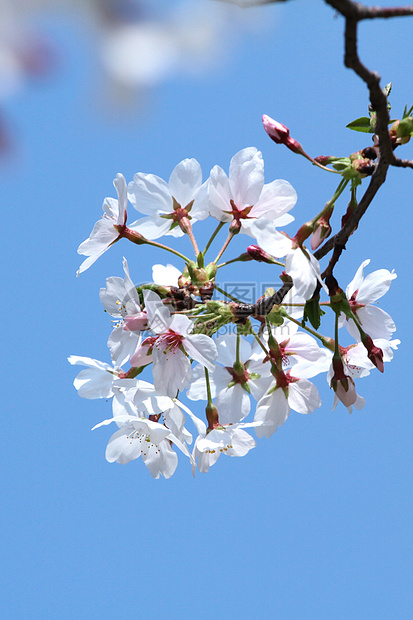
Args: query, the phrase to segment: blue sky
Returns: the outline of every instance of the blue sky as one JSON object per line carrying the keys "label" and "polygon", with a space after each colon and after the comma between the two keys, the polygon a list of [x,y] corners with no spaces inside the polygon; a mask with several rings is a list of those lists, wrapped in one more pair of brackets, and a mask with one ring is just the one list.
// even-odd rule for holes
{"label": "blue sky", "polygon": [[[60,63],[49,80],[31,84],[4,107],[15,141],[15,156],[3,159],[0,166],[4,218],[3,263],[5,358],[3,408],[6,425],[2,454],[2,542],[3,572],[0,611],[3,618],[198,618],[363,619],[407,618],[411,609],[412,550],[411,499],[412,444],[410,327],[410,289],[411,170],[389,170],[388,180],[349,243],[336,272],[345,286],[363,259],[371,258],[369,269],[393,268],[399,276],[380,305],[394,317],[402,344],[383,376],[373,373],[357,386],[368,404],[350,416],[343,406],[331,412],[332,396],[322,376],[317,382],[324,405],[308,417],[294,413],[277,433],[241,459],[221,458],[208,474],[193,476],[183,460],[171,480],[153,480],[139,460],[124,466],[105,462],[104,451],[111,429],[89,430],[111,414],[108,403],[80,399],[72,385],[76,370],[65,361],[70,353],[109,361],[106,342],[110,329],[97,295],[107,276],[122,275],[122,256],[126,256],[136,280],[150,279],[152,262],[167,262],[159,254],[119,243],[78,279],[74,277],[81,260],[75,251],[100,216],[103,197],[115,195],[111,180],[121,171],[129,181],[135,172],[152,172],[166,179],[175,165],[185,157],[197,157],[206,175],[215,163],[227,170],[230,158],[241,148],[254,145],[263,152],[267,182],[280,177],[291,181],[299,196],[294,212],[298,224],[312,217],[333,193],[336,180],[269,140],[261,126],[263,112],[285,123],[310,154],[347,155],[367,145],[369,139],[346,129],[345,124],[367,112],[367,90],[357,77],[343,67],[342,20],[323,3],[299,1],[261,8],[270,26],[242,35],[216,66],[198,77],[175,76],[150,92],[144,112],[137,106],[119,112],[107,100],[91,42],[74,20],[48,19],[46,26],[60,44]],[[413,100],[409,65],[413,50],[412,21],[402,19],[361,25],[360,53],[365,63],[381,73],[384,84],[393,81],[392,114],[396,119]],[[227,271],[232,280],[269,281],[265,267],[252,263]],[[400,156],[413,157],[410,144]]]}

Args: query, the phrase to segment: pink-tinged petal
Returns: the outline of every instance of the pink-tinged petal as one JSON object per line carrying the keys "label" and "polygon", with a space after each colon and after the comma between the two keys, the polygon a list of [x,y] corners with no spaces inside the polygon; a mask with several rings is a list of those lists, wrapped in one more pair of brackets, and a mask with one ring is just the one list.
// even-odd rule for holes
{"label": "pink-tinged petal", "polygon": [[148,352],[152,349],[150,345],[144,345],[140,344],[136,349],[132,356],[131,355],[130,362],[132,367],[140,367],[145,366],[152,363],[153,359],[152,354]]}
{"label": "pink-tinged petal", "polygon": [[184,338],[183,345],[186,351],[191,357],[204,366],[211,372],[213,372],[215,368],[215,360],[217,356],[217,350],[214,341],[208,336],[201,334],[194,334],[196,335],[191,335]]}
{"label": "pink-tinged petal", "polygon": [[265,396],[258,402],[254,420],[254,422],[259,422],[263,424],[261,426],[257,426],[255,431],[258,438],[260,438],[264,436],[268,438],[287,420],[290,412],[290,407],[286,397],[282,389],[276,389],[276,390]]}
{"label": "pink-tinged petal", "polygon": [[[230,388],[226,388],[219,393],[215,401],[215,406],[218,408],[219,422],[224,425],[238,423],[248,415],[251,407],[250,398],[247,392],[242,388],[240,384],[236,384]],[[228,378],[230,379],[229,373]]]}
{"label": "pink-tinged petal", "polygon": [[388,291],[392,281],[397,277],[397,274],[391,272],[386,269],[380,269],[369,274],[365,277],[359,288],[356,298],[357,302],[364,304],[372,303],[379,299]]}
{"label": "pink-tinged petal", "polygon": [[349,300],[356,291],[360,288],[364,278],[364,268],[370,263],[370,259],[365,259],[362,263],[358,269],[353,279],[349,284],[346,289],[346,295]]}
{"label": "pink-tinged petal", "polygon": [[175,167],[169,179],[169,191],[171,196],[173,196],[178,203],[183,208],[196,198],[199,190],[202,184],[202,172],[201,167],[196,159],[185,159]]}
{"label": "pink-tinged petal", "polygon": [[310,413],[321,406],[321,400],[317,388],[311,382],[306,379],[301,379],[297,382],[289,384],[289,391],[288,402],[291,408],[299,413],[304,414]]}
{"label": "pink-tinged petal", "polygon": [[147,312],[143,311],[135,315],[129,316],[125,316],[123,321],[122,328],[125,331],[143,331],[148,329],[148,323]]}
{"label": "pink-tinged petal", "polygon": [[256,147],[249,147],[238,152],[231,160],[229,172],[229,179],[231,190],[236,206],[241,209],[247,206],[252,206],[259,200],[264,184],[264,165],[261,152],[257,151]]}
{"label": "pink-tinged petal", "polygon": [[348,408],[355,403],[357,399],[357,395],[353,379],[349,377],[348,380],[348,389],[346,390],[341,380],[337,381],[337,385],[336,387],[335,394],[342,403]]}
{"label": "pink-tinged petal", "polygon": [[164,213],[171,213],[173,210],[173,204],[168,185],[164,180],[157,176],[152,174],[138,173],[134,175],[133,181],[129,183],[128,190],[129,200],[136,210],[147,215],[153,215],[159,212]]}
{"label": "pink-tinged petal", "polygon": [[[289,182],[280,179],[264,185],[259,200],[255,203],[253,208],[249,214],[255,217],[262,217],[266,219],[277,219],[292,209],[296,203],[297,199],[297,193]],[[291,222],[293,218],[289,216]]]}
{"label": "pink-tinged petal", "polygon": [[208,189],[208,208],[211,215],[220,221],[225,222],[230,222],[233,216],[225,212],[227,211],[231,211],[231,206],[230,202],[233,198],[228,178],[222,168],[216,165],[211,171]]}

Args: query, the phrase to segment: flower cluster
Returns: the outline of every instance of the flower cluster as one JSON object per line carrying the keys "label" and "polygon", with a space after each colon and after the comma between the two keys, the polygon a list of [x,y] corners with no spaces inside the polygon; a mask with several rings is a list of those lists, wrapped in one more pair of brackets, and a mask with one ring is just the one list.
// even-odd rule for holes
{"label": "flower cluster", "polygon": [[[376,367],[383,372],[383,363],[391,360],[399,342],[393,339],[394,321],[374,303],[387,291],[396,275],[383,268],[364,276],[365,260],[344,293],[333,277],[323,279],[318,261],[304,243],[320,224],[320,215],[301,227],[294,237],[279,229],[295,219],[289,213],[296,203],[296,192],[287,180],[264,181],[264,165],[261,153],[251,146],[240,151],[231,159],[228,175],[220,166],[214,166],[208,179],[203,181],[200,163],[187,158],[176,166],[167,182],[154,174],[137,173],[128,185],[120,173],[114,182],[118,197],[104,199],[102,217],[95,225],[88,239],[81,243],[78,252],[86,257],[77,273],[83,272],[115,243],[124,238],[140,246],[151,245],[175,255],[181,266],[153,265],[153,282],[137,285],[130,274],[127,260],[123,261],[124,277],[109,277],[100,292],[100,300],[115,325],[108,339],[111,364],[84,357],[70,356],[68,362],[85,366],[73,382],[81,397],[112,399],[112,416],[93,428],[114,423],[118,428],[109,440],[105,456],[109,462],[126,463],[141,456],[153,477],[171,477],[178,464],[177,449],[188,458],[193,471],[207,472],[221,454],[244,457],[257,443],[247,429],[253,429],[257,438],[270,437],[288,418],[291,410],[307,415],[322,405],[319,393],[311,379],[324,372],[334,393],[334,408],[340,400],[349,411],[363,407],[364,399],[356,393],[355,382]],[[246,234],[256,242],[230,262],[254,260],[280,266],[282,286],[278,292],[269,289],[255,305],[244,304],[235,298],[219,299],[215,276],[227,263],[220,261],[235,235]],[[200,250],[193,229],[195,223],[210,218],[217,220],[217,226],[204,250]],[[163,237],[176,238],[187,235],[195,252],[193,260],[158,240]],[[331,309],[335,318],[335,338],[320,334],[322,306]],[[214,261],[206,261],[207,253],[222,228],[226,228],[226,237]],[[205,402],[205,422],[193,413],[189,402]],[[345,326],[353,342],[346,347],[339,343],[339,330]],[[234,333],[218,336],[221,327],[233,323]],[[141,216],[129,224],[130,204]],[[194,441],[186,423],[192,424],[197,434]],[[323,289],[328,293],[328,301],[319,302]]]}

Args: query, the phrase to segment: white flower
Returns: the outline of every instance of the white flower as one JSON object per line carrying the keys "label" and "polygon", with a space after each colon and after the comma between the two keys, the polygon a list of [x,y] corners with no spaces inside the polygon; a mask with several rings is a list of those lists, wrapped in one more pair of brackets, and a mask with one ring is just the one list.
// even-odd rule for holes
{"label": "white flower", "polygon": [[[249,342],[242,337],[240,344],[240,360],[244,367],[244,371],[237,372],[234,368],[236,357],[237,336],[232,334],[218,338],[215,342],[218,353],[216,361],[223,366],[216,366],[214,370],[209,376],[211,395],[219,412],[219,422],[225,425],[239,422],[249,414],[251,405],[249,391],[257,401],[268,389],[273,379],[270,373],[270,364],[263,364],[264,353],[261,351],[259,355],[253,355],[252,348]],[[192,400],[207,400],[207,391],[204,366],[196,366],[193,371],[191,384],[186,396]]]}
{"label": "white flower", "polygon": [[[152,385],[139,380],[136,387],[128,390],[116,392],[114,400],[114,416],[96,425],[92,430],[114,422],[119,428],[109,440],[106,451],[106,459],[110,462],[125,464],[141,456],[145,464],[154,478],[164,477],[168,478],[172,476],[176,469],[178,462],[178,457],[170,444],[174,443],[190,460],[194,467],[195,463],[185,444],[192,442],[192,436],[184,426],[185,417],[182,411],[183,405],[178,401],[174,402],[169,398],[157,395]],[[162,413],[165,424],[158,423]],[[149,414],[150,418],[146,417],[145,413]]]}
{"label": "white flower", "polygon": [[116,227],[121,226],[125,226],[127,218],[127,194],[126,181],[122,174],[117,174],[116,178],[113,182],[118,194],[118,199],[106,198],[103,204],[103,209],[104,213],[101,220],[96,223],[91,233],[90,237],[80,244],[78,251],[79,254],[86,255],[88,258],[83,261],[76,275],[78,275],[87,269],[112,245],[121,238],[121,234]]}
{"label": "white flower", "polygon": [[[346,390],[343,381],[336,377],[337,383],[332,410],[335,409],[340,400],[352,414],[352,404],[359,411],[365,404],[365,399],[357,394],[355,386],[355,379],[366,377],[375,366],[369,359],[367,349],[360,341],[357,345],[351,345],[345,348],[341,348],[341,359],[343,363],[343,372],[348,381]],[[400,340],[396,340],[388,341],[384,339],[375,339],[373,342],[375,347],[380,348],[383,354],[383,362],[390,362],[393,357],[393,350],[397,350]],[[332,385],[334,374],[333,362],[331,364],[327,376],[327,380],[330,386]]]}
{"label": "white flower", "polygon": [[353,377],[358,375],[358,371],[361,373],[357,376],[365,376],[361,368],[353,368],[347,363],[346,356],[342,356],[343,363],[341,365],[337,365],[337,370],[334,369],[334,357],[327,375],[327,381],[334,390],[334,400],[332,410],[335,409],[339,401],[341,401],[351,414],[352,411],[353,404],[358,411],[365,406],[365,399],[357,394]]}
{"label": "white flower", "polygon": [[[387,292],[392,282],[398,275],[393,272],[391,272],[386,269],[377,270],[364,277],[364,268],[370,263],[370,259],[366,259],[359,267],[353,279],[347,287],[346,291],[346,295],[350,303],[351,308],[358,318],[363,329],[372,339],[382,338],[390,340],[396,327],[390,315],[380,308],[373,304]],[[341,315],[339,323],[340,327],[345,323],[349,332],[356,340],[360,340],[360,334],[352,319],[349,319]]]}
{"label": "white flower", "polygon": [[144,290],[145,308],[147,312],[149,327],[157,336],[153,343],[153,371],[154,383],[157,390],[171,397],[175,397],[178,390],[182,390],[187,384],[191,375],[191,366],[188,356],[197,361],[212,372],[215,366],[214,362],[217,353],[214,341],[208,336],[201,334],[191,334],[194,325],[185,315],[171,314],[155,292]]}
{"label": "white flower", "polygon": [[116,325],[109,338],[108,343],[113,363],[120,366],[128,361],[138,347],[141,338],[140,331],[147,328],[146,313],[142,312],[138,292],[130,277],[127,260],[124,257],[123,264],[125,275],[124,279],[114,276],[106,279],[106,287],[100,289],[100,299],[106,311],[119,321]]}
{"label": "white flower", "polygon": [[231,160],[228,178],[220,166],[216,166],[212,169],[208,187],[209,209],[211,215],[220,221],[225,222],[235,221],[239,227],[239,232],[247,234],[256,239],[260,246],[265,242],[269,243],[280,234],[275,231],[275,227],[285,225],[295,219],[286,213],[295,205],[297,198],[295,190],[286,180],[276,180],[264,186],[264,165],[261,152],[252,146],[238,152]]}
{"label": "white flower", "polygon": [[136,209],[147,216],[134,223],[133,229],[149,239],[153,240],[165,235],[182,236],[184,233],[179,224],[183,220],[190,220],[195,221],[205,219],[208,215],[206,204],[206,183],[202,184],[202,173],[200,165],[195,159],[185,159],[176,166],[171,175],[168,183],[156,175],[151,174],[137,173],[128,187],[129,200]]}
{"label": "white flower", "polygon": [[303,414],[309,414],[317,408],[321,406],[321,400],[317,388],[309,381],[305,378],[298,378],[290,374],[295,371],[293,366],[293,369],[281,374],[277,380],[277,386],[261,398],[257,405],[254,421],[262,424],[256,428],[256,433],[258,437],[269,437],[285,422],[289,415],[291,409]]}

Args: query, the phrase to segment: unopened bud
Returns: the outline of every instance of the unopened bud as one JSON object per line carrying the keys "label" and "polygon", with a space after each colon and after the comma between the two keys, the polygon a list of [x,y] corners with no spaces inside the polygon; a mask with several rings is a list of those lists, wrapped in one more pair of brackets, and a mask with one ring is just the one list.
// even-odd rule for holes
{"label": "unopened bud", "polygon": [[247,247],[247,252],[250,258],[258,262],[263,262],[273,264],[277,262],[275,258],[258,246],[252,245]]}
{"label": "unopened bud", "polygon": [[290,137],[289,130],[287,127],[268,116],[264,114],[262,118],[263,125],[265,130],[271,139],[278,144],[283,144],[295,153],[302,154],[304,153],[302,146],[294,139]]}
{"label": "unopened bud", "polygon": [[333,156],[318,156],[314,158],[314,161],[324,166],[333,163],[337,160],[337,158]]}
{"label": "unopened bud", "polygon": [[314,226],[312,222],[307,222],[303,224],[297,232],[294,238],[292,239],[293,247],[301,247],[305,240],[311,235],[314,230]]}
{"label": "unopened bud", "polygon": [[403,119],[395,121],[391,127],[389,131],[390,136],[395,144],[400,145],[405,144],[409,141],[411,136],[413,132],[413,117],[407,117]]}
{"label": "unopened bud", "polygon": [[366,349],[367,349],[367,353],[368,357],[373,364],[377,367],[380,372],[384,372],[383,353],[382,349],[374,345],[372,338],[368,335],[364,333],[361,337],[362,342]]}
{"label": "unopened bud", "polygon": [[376,163],[370,159],[366,158],[360,158],[354,160],[351,165],[352,169],[357,172],[361,176],[367,176],[372,175],[376,168]]}

